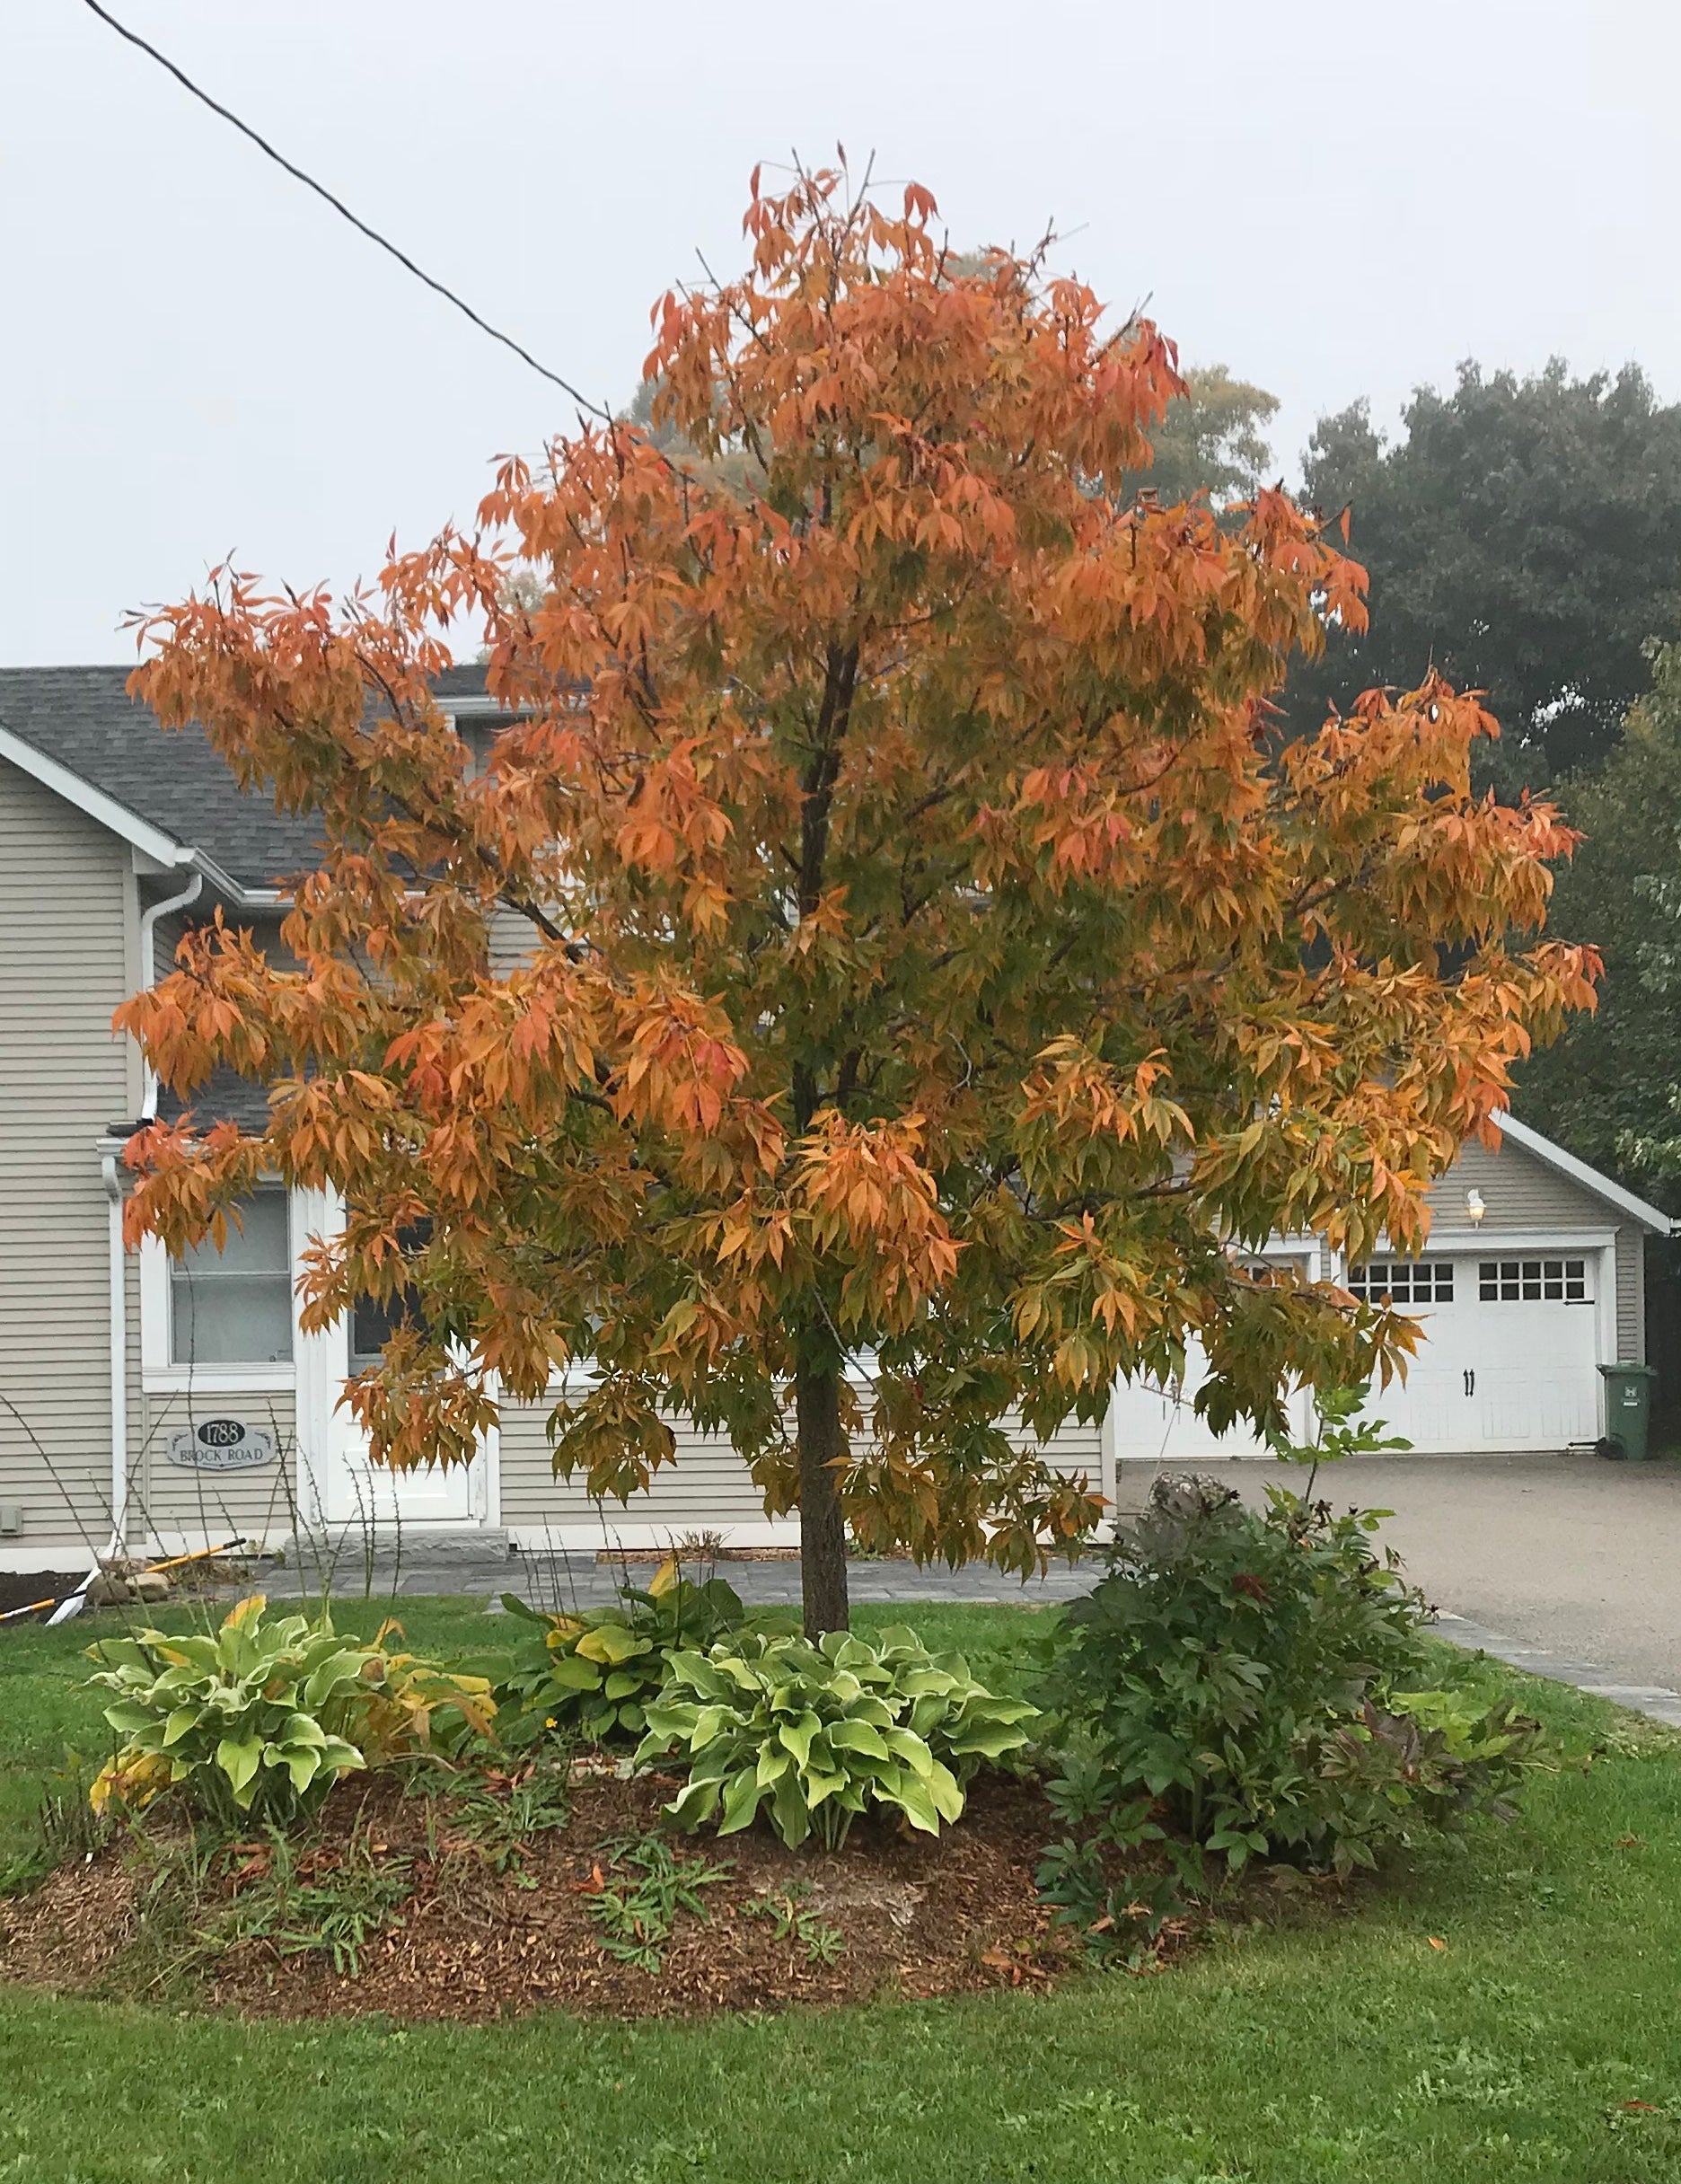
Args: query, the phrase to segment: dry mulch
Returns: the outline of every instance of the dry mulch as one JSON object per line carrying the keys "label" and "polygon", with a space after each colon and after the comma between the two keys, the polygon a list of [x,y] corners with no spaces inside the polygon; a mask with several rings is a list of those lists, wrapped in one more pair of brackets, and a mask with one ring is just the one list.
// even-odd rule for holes
{"label": "dry mulch", "polygon": [[[1035,1783],[985,1774],[973,1783],[964,1820],[937,1840],[873,1817],[858,1822],[841,1853],[789,1852],[762,1827],[729,1838],[671,1836],[678,1855],[730,1868],[702,1892],[706,1921],[680,1913],[657,1973],[614,1960],[589,1906],[601,1885],[635,1882],[606,1846],[656,1828],[671,1778],[590,1779],[574,1784],[568,1825],[526,1839],[515,1871],[497,1874],[480,1842],[452,1833],[447,1807],[438,1809],[428,1843],[426,1801],[387,1783],[340,1785],[321,1817],[319,1844],[302,1854],[301,1871],[313,1877],[332,1871],[355,1836],[379,1859],[408,1859],[410,1891],[391,1924],[364,1943],[356,1976],[338,1973],[321,1951],[284,1955],[269,1940],[246,1940],[203,1962],[193,1973],[203,2003],[252,2016],[314,2018],[380,2012],[399,2020],[494,2021],[548,2007],[612,2018],[769,2011],[892,1997],[920,1998],[1051,1982],[1078,1960],[1073,1943],[1054,1933],[1034,1890],[1034,1868],[1054,1825]],[[29,1897],[0,1903],[0,1977],[54,1990],[134,1995],[156,1974],[140,1932],[145,1857],[131,1847],[60,1869]],[[796,1908],[844,1938],[832,1964],[750,1907],[794,1894]],[[260,1845],[225,1859],[217,1886],[224,1900],[267,1865]]]}
{"label": "dry mulch", "polygon": [[51,1569],[27,1572],[0,1572],[0,1615],[43,1600],[57,1600],[76,1590],[87,1578],[89,1565],[85,1563],[75,1574]]}

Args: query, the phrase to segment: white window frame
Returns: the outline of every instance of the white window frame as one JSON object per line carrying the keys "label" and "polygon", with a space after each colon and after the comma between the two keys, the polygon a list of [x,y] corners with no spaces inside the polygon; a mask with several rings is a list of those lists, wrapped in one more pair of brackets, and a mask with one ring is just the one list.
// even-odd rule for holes
{"label": "white window frame", "polygon": [[160,1239],[150,1236],[142,1239],[138,1252],[143,1389],[150,1395],[284,1393],[296,1388],[298,1339],[296,1287],[301,1270],[299,1257],[302,1234],[296,1193],[286,1191],[288,1255],[293,1285],[294,1361],[290,1362],[213,1363],[178,1364],[172,1361],[171,1255]]}

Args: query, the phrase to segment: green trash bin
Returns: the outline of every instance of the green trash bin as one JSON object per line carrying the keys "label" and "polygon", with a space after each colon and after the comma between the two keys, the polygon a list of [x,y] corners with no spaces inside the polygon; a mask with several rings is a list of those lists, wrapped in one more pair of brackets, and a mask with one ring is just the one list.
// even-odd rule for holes
{"label": "green trash bin", "polygon": [[1653,1368],[1638,1363],[1602,1364],[1597,1368],[1605,1382],[1606,1452],[1629,1461],[1642,1461],[1648,1458],[1651,1385],[1658,1377]]}

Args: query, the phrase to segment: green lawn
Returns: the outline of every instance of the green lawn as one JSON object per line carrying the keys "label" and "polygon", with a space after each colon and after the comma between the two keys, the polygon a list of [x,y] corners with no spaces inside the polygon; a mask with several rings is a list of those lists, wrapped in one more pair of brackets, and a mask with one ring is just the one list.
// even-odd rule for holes
{"label": "green lawn", "polygon": [[[1164,1977],[1092,1978],[1058,1993],[770,2019],[619,2028],[548,2017],[494,2030],[260,2025],[37,1999],[0,1989],[0,2180],[42,2184],[349,2184],[507,2178],[627,2184],[712,2179],[717,2184],[973,2184],[1029,2178],[1052,2184],[1294,2184],[1534,2178],[1571,2184],[1673,2184],[1681,2163],[1681,1740],[1556,1686],[1526,1686],[1577,1757],[1533,1787],[1516,1827],[1489,1826],[1364,1898],[1349,1915],[1236,1935]],[[33,1800],[30,1771],[55,1761],[66,1737],[94,1751],[96,1711],[72,1689],[87,1628],[9,1635],[0,1654],[0,1859]],[[864,1611],[860,1624],[905,1620],[997,1667],[1033,1636],[1023,1610]],[[506,1627],[453,1602],[406,1603],[405,1624],[418,1643],[494,1649]]]}

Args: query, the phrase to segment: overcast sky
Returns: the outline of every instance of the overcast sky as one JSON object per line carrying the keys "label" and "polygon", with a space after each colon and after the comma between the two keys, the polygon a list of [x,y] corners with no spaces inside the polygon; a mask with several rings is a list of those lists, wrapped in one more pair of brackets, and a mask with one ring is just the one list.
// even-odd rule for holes
{"label": "overcast sky", "polygon": [[[1141,296],[1190,362],[1222,361],[1283,399],[1274,460],[1290,476],[1316,416],[1366,393],[1386,421],[1415,383],[1448,381],[1461,357],[1530,370],[1557,352],[1581,370],[1637,359],[1667,399],[1681,397],[1680,183],[1672,142],[1681,21],[1676,0],[1357,0],[1340,10],[1282,0],[1032,0],[708,1],[587,9],[558,0],[110,0],[114,10],[479,308],[578,384],[620,404],[636,385],[653,298],[697,263],[736,270],[747,178],[755,160],[875,152],[881,174],[927,182],[958,243],[1030,239],[1052,216],[1069,236],[1061,258],[1123,310]],[[74,0],[20,0],[0,11],[0,664],[130,658],[124,610],[182,595],[222,554],[294,584],[372,573],[393,529],[409,543],[472,510],[499,451],[535,448],[569,421],[563,399],[365,242]]]}

